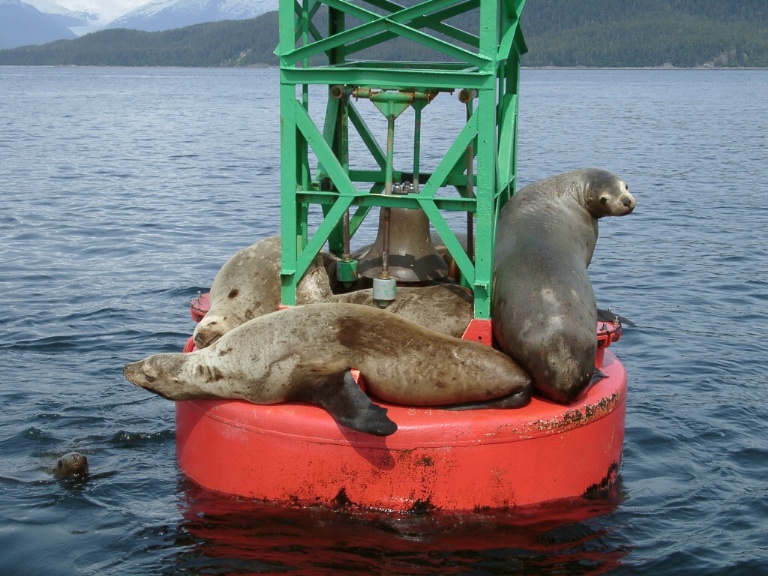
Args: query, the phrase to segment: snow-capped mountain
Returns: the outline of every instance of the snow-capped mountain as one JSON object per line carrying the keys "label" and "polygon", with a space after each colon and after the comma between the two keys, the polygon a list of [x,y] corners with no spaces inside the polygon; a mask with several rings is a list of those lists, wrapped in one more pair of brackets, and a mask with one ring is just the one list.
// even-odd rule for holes
{"label": "snow-capped mountain", "polygon": [[54,0],[0,0],[0,49],[29,45],[42,44],[61,39],[69,39],[104,28],[128,28],[149,31],[161,31],[200,23],[230,19],[234,20],[252,18],[278,9],[278,0],[153,0],[127,12],[123,6],[136,3],[129,0],[85,0],[81,2],[64,2],[72,6],[86,6],[86,10],[70,10]]}
{"label": "snow-capped mountain", "polygon": [[96,21],[100,16],[96,13],[83,10],[73,11],[57,3],[53,0],[23,0],[28,4],[33,6],[42,13],[58,16],[61,21],[71,27],[87,26],[91,22]]}
{"label": "snow-capped mountain", "polygon": [[224,20],[234,20],[252,18],[278,8],[278,0],[154,0],[118,18],[109,24],[108,28],[127,28],[148,31],[159,31],[182,27],[200,23]]}
{"label": "snow-capped mountain", "polygon": [[56,14],[43,13],[33,5],[16,0],[0,0],[0,49],[13,48],[25,45],[43,44],[57,40],[74,38],[77,36],[67,27],[80,21],[77,17],[73,17]]}

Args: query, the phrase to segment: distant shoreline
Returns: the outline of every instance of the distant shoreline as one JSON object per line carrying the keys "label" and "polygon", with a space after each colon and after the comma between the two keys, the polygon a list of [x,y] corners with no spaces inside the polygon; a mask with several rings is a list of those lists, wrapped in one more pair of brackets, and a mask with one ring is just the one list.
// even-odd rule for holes
{"label": "distant shoreline", "polygon": [[630,67],[623,66],[611,67],[596,67],[580,66],[568,67],[546,66],[525,66],[521,65],[521,69],[534,70],[631,70],[640,71],[644,70],[655,71],[713,70],[714,71],[721,71],[732,70],[736,71],[757,70],[768,70],[768,67],[748,67],[722,66],[724,67],[708,66],[680,67],[666,66]]}
{"label": "distant shoreline", "polygon": [[[578,66],[569,67],[547,66],[521,66],[521,70],[583,71],[598,70],[610,71],[614,70],[651,71],[759,71],[768,70],[768,67],[721,67],[711,66],[677,67],[664,66],[632,67],[621,66],[613,67],[600,67]],[[172,65],[140,65],[136,66],[126,65],[89,65],[67,64],[0,64],[0,68],[12,67],[57,68],[61,67],[70,68],[150,68],[219,69],[279,69],[279,66],[269,64],[259,63],[242,66],[194,66]]]}

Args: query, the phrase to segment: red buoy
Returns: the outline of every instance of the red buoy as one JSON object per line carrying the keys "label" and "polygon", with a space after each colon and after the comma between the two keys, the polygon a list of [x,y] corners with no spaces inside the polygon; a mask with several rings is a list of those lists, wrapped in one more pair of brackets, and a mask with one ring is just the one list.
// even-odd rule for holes
{"label": "red buoy", "polygon": [[340,426],[322,408],[301,404],[256,405],[238,400],[197,400],[176,402],[177,457],[181,470],[198,485],[219,493],[279,503],[337,506],[355,505],[367,508],[398,511],[431,509],[458,510],[513,507],[581,496],[595,489],[606,487],[615,479],[620,465],[624,433],[627,381],[624,367],[606,347],[620,336],[620,325],[600,322],[597,365],[607,376],[567,407],[537,397],[522,409],[480,409],[455,411],[432,408],[413,408],[379,403],[389,409],[388,415],[398,424],[398,432],[388,437],[371,436]]}
{"label": "red buoy", "polygon": [[386,510],[407,510],[422,507],[458,510],[511,507],[580,496],[611,481],[620,463],[624,431],[626,380],[622,365],[609,353],[604,371],[610,375],[592,388],[580,402],[564,407],[536,398],[524,409],[451,411],[388,406],[390,416],[400,427],[393,436],[381,438],[341,428],[324,410],[313,406],[290,404],[263,406],[237,401],[186,401],[176,403],[177,458],[184,473],[201,486],[220,493],[275,502],[334,505],[351,504]]}

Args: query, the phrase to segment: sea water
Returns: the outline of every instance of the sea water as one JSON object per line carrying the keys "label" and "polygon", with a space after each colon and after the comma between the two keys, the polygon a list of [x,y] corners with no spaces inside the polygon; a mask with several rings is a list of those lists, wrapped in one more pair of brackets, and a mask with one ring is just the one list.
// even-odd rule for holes
{"label": "sea water", "polygon": [[[232,253],[279,230],[279,124],[278,71],[266,69],[0,67],[0,357],[0,572],[4,574],[675,574],[768,574],[768,344],[768,238],[768,70],[522,70],[518,165],[519,185],[571,169],[593,166],[616,172],[626,179],[639,204],[632,216],[604,219],[590,272],[599,303],[636,322],[613,347],[629,374],[626,434],[620,480],[614,491],[600,500],[522,511],[463,514],[434,513],[409,517],[279,507],[210,495],[184,479],[175,462],[173,404],[127,384],[121,366],[154,353],[179,351],[193,328],[187,305]],[[442,94],[424,110],[423,162],[435,164],[455,128],[456,96]],[[88,455],[92,475],[85,481],[59,481],[50,472],[59,456],[74,449]],[[396,146],[398,158],[410,155],[407,134]]]}

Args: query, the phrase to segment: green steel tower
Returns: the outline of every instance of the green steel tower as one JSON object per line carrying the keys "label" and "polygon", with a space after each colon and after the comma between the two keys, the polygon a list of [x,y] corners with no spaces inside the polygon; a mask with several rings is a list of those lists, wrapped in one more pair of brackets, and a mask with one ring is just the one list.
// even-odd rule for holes
{"label": "green steel tower", "polygon": [[[280,0],[278,57],[280,61],[282,304],[294,306],[297,283],[324,245],[338,257],[338,278],[344,282],[356,278],[356,263],[350,256],[349,242],[373,207],[379,207],[383,216],[393,209],[421,209],[443,242],[461,272],[461,281],[474,292],[474,318],[485,321],[490,320],[495,226],[499,211],[516,186],[516,140],[520,57],[526,50],[519,19],[526,0],[428,0],[408,6],[387,0]],[[463,127],[431,173],[420,171],[421,111],[436,97],[457,97],[464,106]],[[412,166],[394,167],[395,119],[411,106],[415,112]],[[372,103],[387,120],[386,144],[378,142],[359,112],[360,100]],[[427,61],[381,61],[392,42],[414,46],[434,57]],[[468,240],[462,243],[445,219],[448,212],[467,213]],[[361,146],[350,147],[350,133],[354,129],[366,154],[375,159],[376,169],[357,169],[354,159]],[[325,109],[323,127],[317,126],[309,113],[311,101],[320,92]],[[314,204],[322,215],[319,223],[311,229],[307,219]]]}

